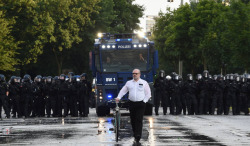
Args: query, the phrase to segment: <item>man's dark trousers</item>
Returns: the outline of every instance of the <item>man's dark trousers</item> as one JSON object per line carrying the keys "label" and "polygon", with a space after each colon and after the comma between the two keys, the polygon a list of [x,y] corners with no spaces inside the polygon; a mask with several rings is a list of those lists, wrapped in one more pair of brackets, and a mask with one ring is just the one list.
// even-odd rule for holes
{"label": "man's dark trousers", "polygon": [[142,101],[135,102],[131,101],[129,103],[129,107],[131,123],[133,131],[134,136],[137,142],[138,141],[139,141],[141,137],[142,133],[143,121],[143,116],[145,111],[146,103],[145,103]]}

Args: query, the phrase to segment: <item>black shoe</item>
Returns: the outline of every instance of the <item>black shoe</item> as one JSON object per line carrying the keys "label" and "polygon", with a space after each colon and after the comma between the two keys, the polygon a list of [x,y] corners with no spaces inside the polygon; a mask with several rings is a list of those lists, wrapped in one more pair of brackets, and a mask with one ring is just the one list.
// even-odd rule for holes
{"label": "black shoe", "polygon": [[158,115],[160,114],[156,113],[154,114]]}

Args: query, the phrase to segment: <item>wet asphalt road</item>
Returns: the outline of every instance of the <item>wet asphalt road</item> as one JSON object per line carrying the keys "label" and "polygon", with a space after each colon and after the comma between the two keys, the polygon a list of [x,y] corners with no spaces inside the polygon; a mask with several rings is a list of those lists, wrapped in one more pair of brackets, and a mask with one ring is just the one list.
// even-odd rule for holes
{"label": "wet asphalt road", "polygon": [[[90,109],[90,113],[89,117],[79,118],[72,117],[62,118],[41,118],[15,119],[13,118],[0,120],[0,145],[111,145],[109,146],[118,145],[132,145],[133,143],[132,131],[129,118],[127,111],[122,111],[120,136],[118,144],[115,141],[115,135],[113,129],[113,120],[112,115],[107,117],[97,117],[95,113],[95,109]],[[143,135],[141,141],[141,145],[147,145],[151,146],[158,145],[217,145],[250,145],[250,116],[246,116],[242,115],[238,116],[223,116],[212,115],[189,116],[183,115],[175,116],[169,115],[163,116],[161,112],[159,116],[145,116],[144,119]]]}

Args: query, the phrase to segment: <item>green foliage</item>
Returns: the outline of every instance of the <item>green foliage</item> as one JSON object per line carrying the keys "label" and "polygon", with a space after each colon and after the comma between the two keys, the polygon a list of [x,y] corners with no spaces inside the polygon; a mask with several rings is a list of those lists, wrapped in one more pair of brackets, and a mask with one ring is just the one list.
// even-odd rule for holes
{"label": "green foliage", "polygon": [[160,17],[157,19],[153,34],[156,46],[160,53],[160,58],[161,64],[167,65],[165,68],[175,69],[167,72],[177,71],[178,62],[183,59],[184,65],[184,71],[187,73],[200,73],[197,68],[209,69],[213,73],[220,73],[221,69],[225,73],[228,71],[234,71],[240,67],[244,70],[249,70],[250,59],[248,59],[249,53],[250,40],[249,29],[250,22],[249,4],[245,4],[240,1],[232,1],[229,6],[225,5],[220,1],[206,0],[202,0],[197,3],[192,3],[189,5],[184,5],[174,11],[169,11],[165,14],[159,13]]}
{"label": "green foliage", "polygon": [[[1,71],[13,70],[17,67],[20,69],[20,74],[28,73],[32,75],[36,74],[49,75],[59,75],[65,68],[80,73],[89,71],[88,61],[88,52],[92,49],[94,40],[98,31],[115,33],[120,32],[133,32],[134,30],[139,28],[139,17],[142,17],[143,13],[143,7],[135,4],[132,4],[134,0],[53,0],[1,0],[0,3],[1,19],[2,33],[0,37],[1,39],[0,53]],[[3,11],[6,15],[1,15]],[[19,66],[13,66],[19,64],[21,65]]]}
{"label": "green foliage", "polygon": [[231,65],[235,67],[239,66],[244,68],[245,71],[249,71],[250,67],[250,58],[249,60],[250,51],[250,3],[246,4],[238,2],[232,2],[230,7],[230,11],[225,15],[226,20],[225,23],[226,29],[223,33],[222,40],[223,38],[224,42],[223,45],[228,48],[228,49],[232,54],[231,61]]}
{"label": "green foliage", "polygon": [[9,20],[5,18],[4,12],[0,10],[0,48],[0,71],[15,71],[15,65],[19,64],[18,63],[18,60],[14,58],[17,54],[17,52],[18,46],[17,48],[18,43],[14,40],[13,36],[10,35],[10,32],[14,23],[14,21],[13,20]]}
{"label": "green foliage", "polygon": [[114,4],[113,10],[114,8],[114,14],[116,17],[117,18],[113,20],[110,26],[114,29],[110,30],[113,32],[120,33],[131,33],[135,30],[139,29],[139,18],[143,16],[143,12],[144,10],[143,6],[138,5],[136,4],[132,4],[134,0],[113,0]]}

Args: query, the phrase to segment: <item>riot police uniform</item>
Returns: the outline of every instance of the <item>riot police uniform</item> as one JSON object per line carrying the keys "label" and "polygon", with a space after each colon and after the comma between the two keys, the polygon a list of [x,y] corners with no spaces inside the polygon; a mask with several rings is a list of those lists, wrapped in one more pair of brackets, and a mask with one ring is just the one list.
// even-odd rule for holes
{"label": "riot police uniform", "polygon": [[166,95],[167,97],[166,90],[166,85],[165,72],[162,70],[160,70],[159,73],[158,79],[157,77],[154,84],[155,92],[154,104],[155,106],[155,114],[158,115],[159,115],[158,112],[160,104],[160,102],[163,108],[163,112],[165,116],[166,115],[167,109],[167,100]]}
{"label": "riot police uniform", "polygon": [[183,91],[184,89],[184,96],[186,97],[186,101],[187,105],[188,115],[198,114],[198,102],[196,96],[197,88],[196,84],[193,80],[193,78],[192,74],[188,74],[187,76],[187,80],[184,84]]}
{"label": "riot police uniform", "polygon": [[243,111],[245,115],[249,115],[248,102],[248,94],[247,96],[249,88],[248,86],[249,86],[247,82],[247,79],[243,76],[242,75],[241,80],[242,84],[239,90],[240,92],[240,96],[242,103],[241,101],[242,107],[242,111]]}
{"label": "riot police uniform", "polygon": [[13,112],[13,117],[16,117],[16,113],[18,117],[19,118],[23,116],[23,114],[20,107],[20,102],[21,86],[21,78],[19,77],[14,77],[14,82],[10,84],[9,89],[10,87],[10,95],[12,96],[13,104],[13,109],[12,114]]}
{"label": "riot police uniform", "polygon": [[64,117],[68,116],[68,112],[69,108],[68,109],[69,103],[69,90],[67,82],[65,81],[65,77],[67,77],[63,74],[61,74],[59,78],[60,80],[60,82],[58,86],[59,86],[58,97],[58,116],[61,117],[62,115],[62,108],[64,109],[64,113],[63,115]]}
{"label": "riot police uniform", "polygon": [[202,77],[199,87],[200,85],[200,94],[199,109],[199,114],[208,114],[209,108],[209,101],[211,97],[210,92],[211,88],[210,90],[211,84],[211,79],[209,78],[209,74],[207,70],[206,69],[203,73],[203,79]]}
{"label": "riot police uniform", "polygon": [[69,80],[69,92],[70,92],[69,96],[70,110],[71,116],[76,117],[78,116],[78,104],[77,106],[78,98],[78,85],[76,81],[76,77],[75,76],[71,76]]}
{"label": "riot police uniform", "polygon": [[84,117],[88,116],[89,112],[89,99],[91,91],[91,86],[90,82],[87,81],[87,77],[86,73],[83,73],[81,76],[81,80],[79,88],[79,108],[80,116],[86,116]]}
{"label": "riot police uniform", "polygon": [[1,74],[0,75],[0,117],[1,119],[2,107],[3,107],[5,111],[6,117],[9,118],[10,118],[10,111],[8,102],[8,98],[7,95],[9,91],[8,92],[8,87],[5,81],[5,76]]}
{"label": "riot police uniform", "polygon": [[27,74],[25,75],[24,75],[22,84],[21,85],[21,98],[23,98],[24,102],[24,115],[26,118],[29,117],[32,110],[33,104],[33,93],[31,79],[29,75]]}
{"label": "riot police uniform", "polygon": [[214,95],[217,101],[217,115],[221,115],[223,112],[223,96],[224,92],[225,84],[223,80],[223,76],[221,75],[220,74],[217,78],[216,82],[215,83],[215,93]]}
{"label": "riot police uniform", "polygon": [[172,81],[170,86],[171,86],[170,88],[172,91],[170,99],[170,114],[175,115],[181,114],[182,107],[181,102],[181,88],[179,82],[179,75],[175,75]]}
{"label": "riot police uniform", "polygon": [[45,100],[43,94],[43,87],[44,89],[42,82],[42,77],[39,75],[35,77],[35,81],[33,83],[33,91],[34,95],[33,102],[34,100],[33,105],[33,111],[32,116],[35,117],[35,116],[44,117],[45,115]]}

